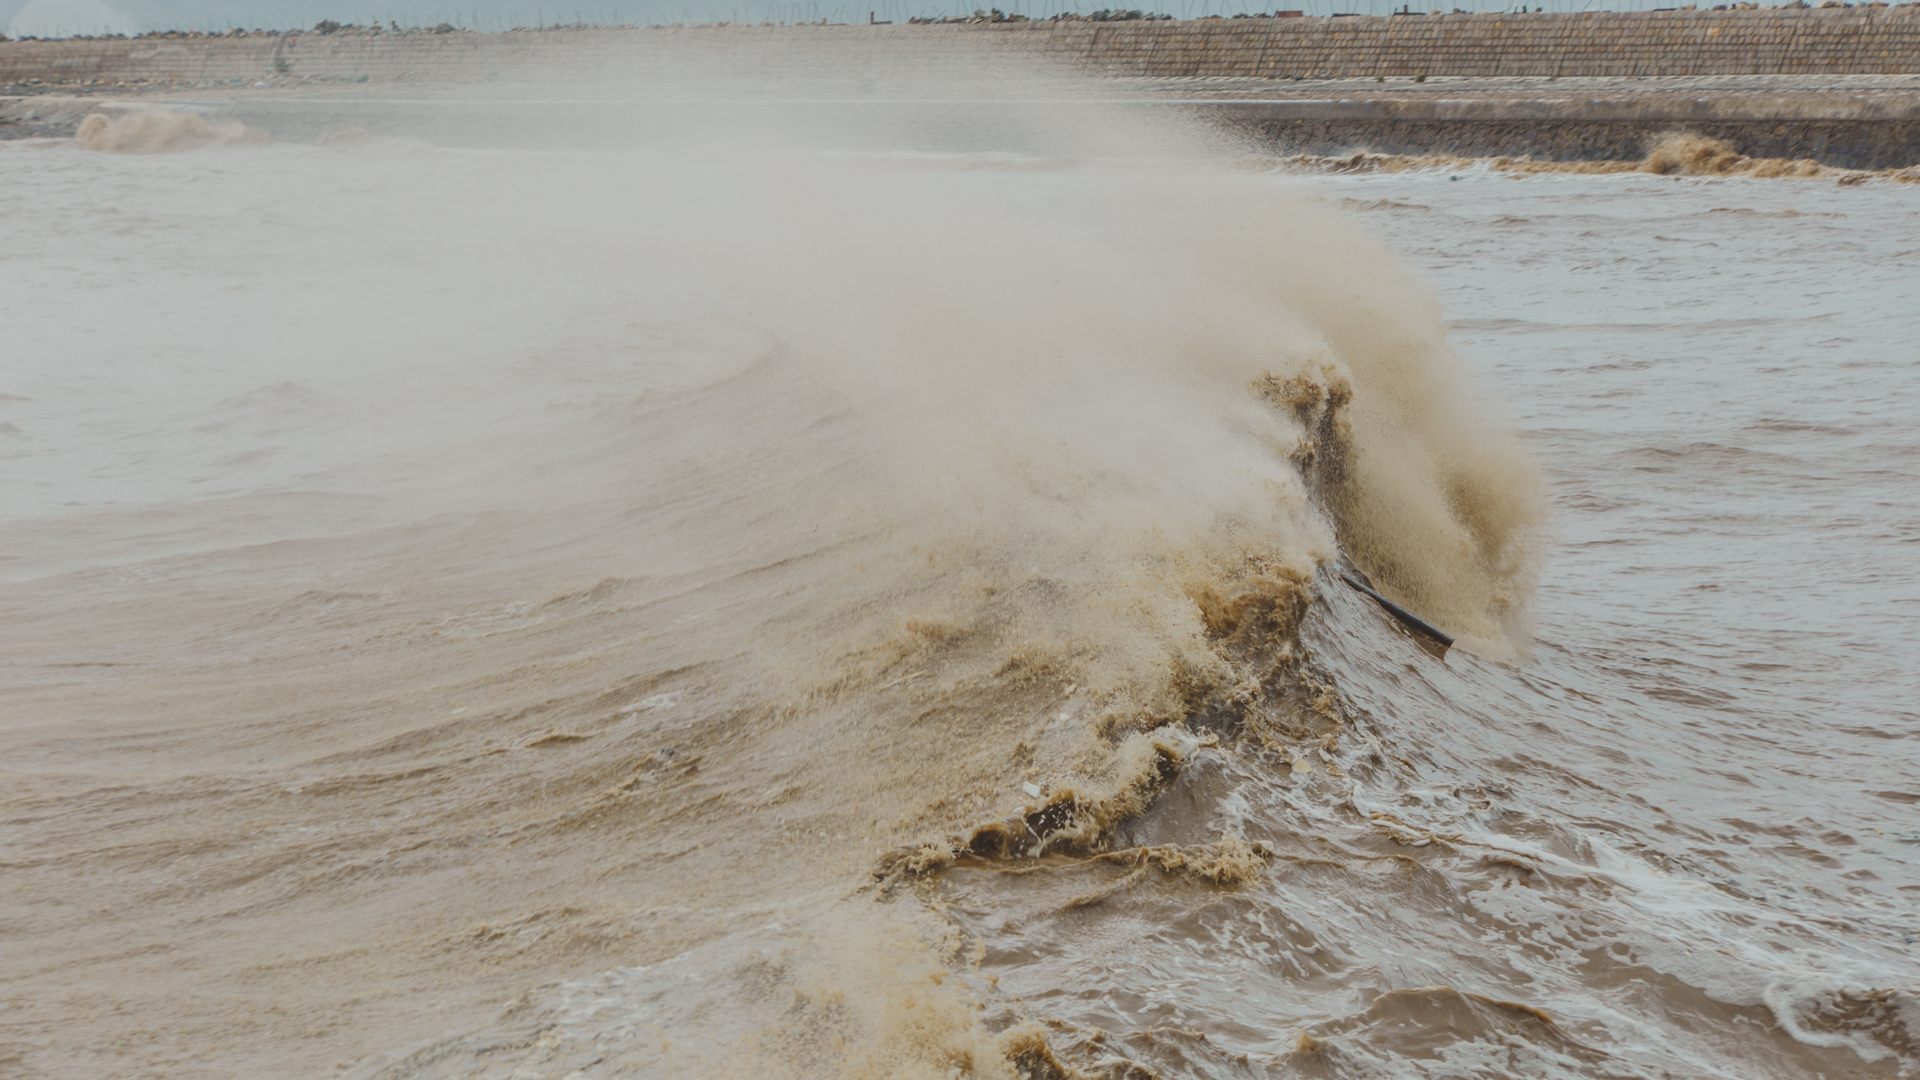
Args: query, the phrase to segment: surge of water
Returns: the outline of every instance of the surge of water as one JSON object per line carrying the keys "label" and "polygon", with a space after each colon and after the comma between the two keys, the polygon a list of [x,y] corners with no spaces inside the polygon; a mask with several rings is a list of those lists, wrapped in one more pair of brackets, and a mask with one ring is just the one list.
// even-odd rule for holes
{"label": "surge of water", "polygon": [[[1729,634],[1743,609],[1673,608],[1622,621],[1639,553],[1560,579],[1540,577],[1550,487],[1490,397],[1518,398],[1587,566],[1590,521],[1617,523],[1630,552],[1658,551],[1674,517],[1621,502],[1619,478],[1667,461],[1575,430],[1607,397],[1618,311],[1534,340],[1532,325],[1467,324],[1496,378],[1466,377],[1437,296],[1378,236],[1435,261],[1450,305],[1487,306],[1471,282],[1521,289],[1567,245],[1635,251],[1646,213],[1700,225],[1699,188],[1650,177],[1347,177],[1365,219],[1297,180],[1224,166],[1216,142],[1113,112],[1018,110],[929,132],[905,112],[814,120],[771,138],[761,121],[650,145],[574,129],[572,149],[463,148],[377,136],[116,156],[53,141],[4,147],[10,361],[6,377],[6,629],[8,1053],[43,1073],[418,1076],[1894,1076],[1915,1063],[1910,861],[1893,845],[1920,794],[1861,749],[1905,740],[1899,694],[1833,722],[1824,745],[1798,716],[1829,697],[1758,654],[1751,687],[1640,655],[1634,639]],[[1540,249],[1502,266],[1505,183],[1552,184]],[[1459,640],[1449,653],[1416,639],[1330,571],[1344,566]],[[1643,357],[1643,385],[1734,385],[1715,360],[1672,371]],[[1873,813],[1837,810],[1848,774],[1868,776]],[[1820,192],[1912,216],[1897,195],[1827,186]],[[1635,297],[1636,265],[1612,262],[1597,294]],[[1911,459],[1911,437],[1883,434],[1880,469]],[[1609,613],[1601,636],[1568,625],[1580,603]]]}

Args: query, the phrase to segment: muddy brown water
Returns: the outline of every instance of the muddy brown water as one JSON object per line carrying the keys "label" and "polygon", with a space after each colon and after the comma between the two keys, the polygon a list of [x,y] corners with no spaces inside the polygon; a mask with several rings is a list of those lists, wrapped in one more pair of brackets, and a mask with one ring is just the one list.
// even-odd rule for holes
{"label": "muddy brown water", "polygon": [[[463,147],[353,133],[317,145],[250,141],[120,156],[53,139],[0,145],[8,239],[0,400],[4,789],[0,1062],[26,1076],[1899,1077],[1919,1065],[1920,789],[1915,787],[1915,274],[1920,186],[1824,180],[1496,174],[1479,168],[1333,177],[1258,172],[1177,130],[1060,135],[1044,115],[1017,134],[1018,152],[872,151],[750,133],[704,146]],[[1333,575],[1343,559],[1461,641],[1441,654]]]}

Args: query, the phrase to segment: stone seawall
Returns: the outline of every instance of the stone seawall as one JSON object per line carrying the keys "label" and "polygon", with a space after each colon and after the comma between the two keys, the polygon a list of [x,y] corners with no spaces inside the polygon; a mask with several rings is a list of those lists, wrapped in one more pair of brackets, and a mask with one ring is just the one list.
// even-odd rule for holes
{"label": "stone seawall", "polygon": [[1920,6],[1619,13],[1427,15],[900,26],[707,27],[433,34],[298,34],[237,37],[0,42],[0,83],[137,82],[198,85],[265,78],[476,83],[492,81],[597,81],[680,65],[690,52],[702,56],[702,70],[724,75],[856,74],[868,64],[1008,53],[1033,54],[1108,76],[1289,78],[1443,76],[1674,76],[1780,74],[1841,75],[1920,73]]}
{"label": "stone seawall", "polygon": [[1226,20],[1149,24],[1065,23],[1044,31],[1046,51],[1110,75],[1287,77],[1456,76],[1650,76],[1788,74],[1879,74],[1920,72],[1920,7],[1564,14],[1486,14]]}

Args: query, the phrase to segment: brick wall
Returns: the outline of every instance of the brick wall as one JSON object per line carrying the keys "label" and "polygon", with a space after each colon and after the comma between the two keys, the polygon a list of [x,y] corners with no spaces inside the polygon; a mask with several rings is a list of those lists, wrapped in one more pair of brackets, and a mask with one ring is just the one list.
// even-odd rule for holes
{"label": "brick wall", "polygon": [[267,35],[231,38],[0,42],[0,82],[140,81],[199,84],[259,79],[277,71],[296,79],[451,82],[609,80],[630,73],[678,69],[738,77],[789,74],[856,74],[873,64],[956,59],[1010,51],[1037,54],[1109,76],[1592,76],[1920,73],[1920,7],[1264,19],[1099,23],[1090,22],[913,26],[702,27],[427,35]]}

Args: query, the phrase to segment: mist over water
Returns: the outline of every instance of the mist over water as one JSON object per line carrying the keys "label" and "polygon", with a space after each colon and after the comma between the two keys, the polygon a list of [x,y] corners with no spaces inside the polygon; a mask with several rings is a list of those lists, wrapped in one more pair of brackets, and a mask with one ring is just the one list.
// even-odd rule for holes
{"label": "mist over water", "polygon": [[[1915,371],[1902,275],[1920,191],[1787,180],[1409,173],[1328,179],[1267,173],[1203,131],[1072,107],[774,111],[701,126],[607,126],[554,107],[536,148],[482,139],[443,102],[379,109],[380,123],[311,143],[259,142],[220,119],[96,123],[88,141],[0,145],[9,354],[2,393],[6,776],[5,1054],[43,1074],[444,1076],[1895,1077],[1914,1067],[1917,792],[1909,776],[1914,439],[1898,410]],[[1459,639],[1441,656],[1331,572],[1344,566]],[[937,80],[863,88],[874,99],[958,97]],[[1875,271],[1865,285],[1808,287],[1841,269]]]}

